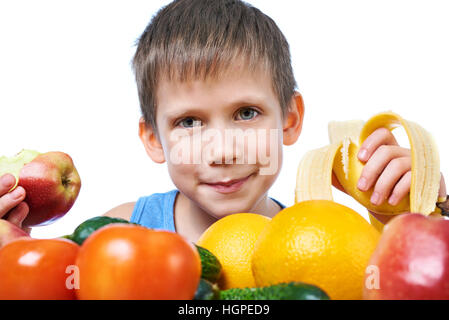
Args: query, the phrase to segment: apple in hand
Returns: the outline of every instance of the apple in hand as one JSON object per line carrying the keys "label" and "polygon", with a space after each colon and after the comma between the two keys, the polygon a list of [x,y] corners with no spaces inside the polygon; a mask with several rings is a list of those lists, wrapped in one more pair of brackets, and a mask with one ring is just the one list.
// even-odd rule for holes
{"label": "apple in hand", "polygon": [[420,214],[403,214],[392,219],[385,227],[379,243],[372,255],[366,272],[364,291],[364,299],[383,300],[396,300],[403,299],[412,300],[449,299],[449,221],[441,217],[426,217]]}
{"label": "apple in hand", "polygon": [[81,180],[71,158],[68,154],[61,152],[53,152],[41,153],[30,150],[23,150],[18,154],[12,158],[0,157],[0,176],[6,173],[12,173],[16,178],[16,185],[9,191],[12,191],[16,186],[22,186],[26,192],[25,202],[29,205],[29,212],[21,226],[28,227],[50,224],[64,215],[68,212],[74,203],[79,193],[81,185]]}
{"label": "apple in hand", "polygon": [[29,237],[29,235],[24,231],[15,225],[6,220],[2,219],[0,219],[0,248],[2,247],[13,240],[22,237]]}

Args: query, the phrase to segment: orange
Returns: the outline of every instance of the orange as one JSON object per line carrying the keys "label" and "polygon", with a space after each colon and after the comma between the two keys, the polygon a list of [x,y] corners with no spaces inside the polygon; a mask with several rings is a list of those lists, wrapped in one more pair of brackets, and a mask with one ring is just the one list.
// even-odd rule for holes
{"label": "orange", "polygon": [[227,216],[219,220],[210,226],[201,236],[196,244],[210,250],[218,259],[222,265],[222,273],[219,280],[219,285],[221,289],[254,287],[255,283],[252,273],[251,266],[252,256],[255,242],[262,231],[267,226],[271,219],[261,215],[249,213],[239,213]]}
{"label": "orange", "polygon": [[349,208],[332,201],[319,200],[301,202],[283,210],[276,215],[261,234],[255,246],[252,264],[252,269],[257,286],[265,286],[283,282],[298,281],[315,285],[323,289],[333,299],[362,299],[365,270],[372,254],[378,242],[380,235],[378,231],[356,212]]}

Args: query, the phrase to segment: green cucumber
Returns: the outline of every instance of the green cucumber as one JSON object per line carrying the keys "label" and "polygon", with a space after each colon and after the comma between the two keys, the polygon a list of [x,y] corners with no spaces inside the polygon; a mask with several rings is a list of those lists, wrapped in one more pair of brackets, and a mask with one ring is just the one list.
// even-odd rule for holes
{"label": "green cucumber", "polygon": [[289,283],[283,283],[265,287],[255,288],[236,288],[220,291],[220,300],[330,300],[329,296],[321,289],[316,286],[299,282],[291,282]]}
{"label": "green cucumber", "polygon": [[114,223],[131,223],[124,219],[119,218],[115,218],[104,216],[98,216],[89,219],[80,224],[74,231],[71,235],[68,235],[61,237],[71,240],[80,245],[95,231],[100,228],[106,225]]}
{"label": "green cucumber", "polygon": [[217,284],[211,282],[202,278],[201,278],[193,300],[214,300],[218,299],[220,295],[220,291]]}
{"label": "green cucumber", "polygon": [[206,249],[200,246],[195,245],[197,249],[201,259],[202,272],[201,273],[201,278],[208,280],[212,283],[216,283],[220,276],[221,275],[222,267],[217,257],[213,253]]}

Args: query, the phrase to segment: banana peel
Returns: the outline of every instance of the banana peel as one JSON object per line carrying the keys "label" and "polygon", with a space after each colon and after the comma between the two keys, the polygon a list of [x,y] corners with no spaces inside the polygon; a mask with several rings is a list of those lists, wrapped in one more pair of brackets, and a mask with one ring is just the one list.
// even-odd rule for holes
{"label": "banana peel", "polygon": [[[366,122],[356,120],[346,121],[330,121],[328,128],[330,145],[307,152],[301,160],[298,169],[295,193],[295,202],[310,200],[333,200],[332,193],[332,171],[336,175],[337,179],[348,194],[370,211],[379,214],[392,216],[408,212],[419,213],[426,215],[437,215],[442,212],[436,205],[437,201],[444,200],[438,198],[438,194],[441,176],[439,155],[437,146],[431,134],[416,123],[405,119],[390,111],[375,115]],[[367,191],[362,191],[357,188],[357,183],[365,164],[359,160],[357,156],[361,146],[366,138],[378,128],[386,128],[390,131],[400,126],[404,128],[409,140],[410,144],[412,162],[411,167],[411,184],[409,194],[398,204],[393,206],[386,202],[380,205],[373,205],[370,200],[373,188]],[[383,229],[383,224],[370,214],[371,223],[379,230]]]}

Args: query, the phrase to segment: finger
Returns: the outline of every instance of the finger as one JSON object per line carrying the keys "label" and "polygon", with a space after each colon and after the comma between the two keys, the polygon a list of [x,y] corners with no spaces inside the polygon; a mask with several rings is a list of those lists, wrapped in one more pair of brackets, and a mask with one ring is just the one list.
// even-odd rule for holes
{"label": "finger", "polygon": [[389,163],[395,158],[408,157],[411,165],[411,154],[410,150],[397,146],[385,145],[381,145],[374,153],[365,165],[360,176],[358,183],[358,188],[362,191],[366,191],[370,189],[375,183],[378,179],[380,175]]}
{"label": "finger", "polygon": [[22,223],[28,214],[29,210],[29,206],[23,201],[20,203],[8,213],[8,217],[7,220],[20,228],[22,227]]}
{"label": "finger", "polygon": [[15,190],[0,197],[0,218],[1,218],[17,205],[24,200],[25,196],[25,190],[24,188],[19,186]]}
{"label": "finger", "polygon": [[388,201],[390,205],[396,205],[406,196],[407,196],[410,191],[411,179],[411,171],[408,171],[399,181],[395,186]]}
{"label": "finger", "polygon": [[365,140],[362,144],[358,153],[359,160],[365,162],[369,160],[370,158],[381,145],[394,145],[399,146],[394,136],[391,131],[385,128],[380,128],[376,130],[369,136]]}
{"label": "finger", "polygon": [[11,174],[5,174],[0,177],[0,197],[6,194],[14,185],[16,181],[15,177]]}
{"label": "finger", "polygon": [[409,157],[394,158],[385,168],[376,183],[374,189],[374,191],[371,198],[371,202],[375,205],[380,205],[389,197],[393,190],[395,186],[402,177],[406,173],[411,170],[411,162]]}

